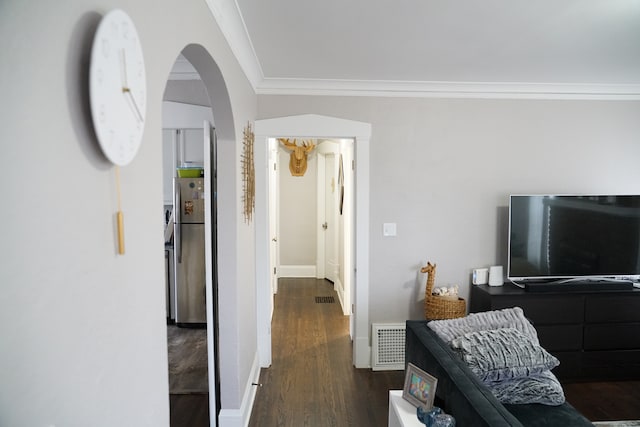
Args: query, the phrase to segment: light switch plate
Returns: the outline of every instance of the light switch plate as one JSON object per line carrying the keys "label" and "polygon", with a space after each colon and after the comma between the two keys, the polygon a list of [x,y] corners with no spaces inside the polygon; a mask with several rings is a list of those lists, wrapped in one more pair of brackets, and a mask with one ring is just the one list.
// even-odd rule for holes
{"label": "light switch plate", "polygon": [[383,236],[388,237],[397,235],[397,227],[396,223],[384,223],[383,226]]}

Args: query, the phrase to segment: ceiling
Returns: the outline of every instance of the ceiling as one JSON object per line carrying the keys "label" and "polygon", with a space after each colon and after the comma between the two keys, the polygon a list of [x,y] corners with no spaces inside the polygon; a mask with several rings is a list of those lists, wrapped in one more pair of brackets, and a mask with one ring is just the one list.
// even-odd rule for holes
{"label": "ceiling", "polygon": [[640,99],[640,0],[354,0],[325,0],[321,2],[305,0],[206,0],[257,93],[340,93],[389,95],[410,93],[424,95],[450,93],[518,94],[611,95]]}

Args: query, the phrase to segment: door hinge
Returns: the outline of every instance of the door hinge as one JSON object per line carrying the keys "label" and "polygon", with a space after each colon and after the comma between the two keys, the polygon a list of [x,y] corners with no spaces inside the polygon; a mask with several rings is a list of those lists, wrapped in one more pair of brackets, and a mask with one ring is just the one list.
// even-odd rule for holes
{"label": "door hinge", "polygon": [[274,267],[273,270],[273,274],[276,275],[276,267]]}
{"label": "door hinge", "polygon": [[355,170],[355,160],[352,160],[352,170]]}
{"label": "door hinge", "polygon": [[274,171],[278,170],[277,169],[277,165],[278,164],[274,163],[273,166]]}

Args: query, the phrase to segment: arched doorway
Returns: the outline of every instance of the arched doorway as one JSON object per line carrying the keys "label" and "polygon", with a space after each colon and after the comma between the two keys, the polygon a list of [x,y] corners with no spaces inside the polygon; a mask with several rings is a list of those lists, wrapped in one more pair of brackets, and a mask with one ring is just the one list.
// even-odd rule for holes
{"label": "arched doorway", "polygon": [[316,115],[302,115],[279,118],[255,121],[256,215],[256,281],[258,350],[261,368],[271,366],[271,332],[270,328],[273,299],[270,281],[270,245],[268,197],[269,191],[269,172],[266,167],[269,153],[269,139],[275,137],[330,138],[352,138],[355,142],[355,213],[353,278],[352,302],[354,307],[352,318],[353,342],[353,364],[358,368],[370,367],[369,320],[368,306],[369,302],[369,145],[371,133],[371,125],[367,123]]}
{"label": "arched doorway", "polygon": [[218,180],[219,170],[216,164],[235,163],[235,134],[230,99],[222,73],[210,54],[202,45],[189,44],[180,52],[199,76],[205,92],[203,96],[208,102],[213,114],[214,129],[203,123],[203,138],[205,179],[205,205],[204,226],[205,242],[204,259],[206,274],[204,290],[206,294],[206,330],[210,426],[216,426],[221,406],[220,391],[220,366],[224,356],[220,355],[219,331],[224,328],[224,314],[220,314],[220,308],[227,297],[225,284],[234,273],[235,262],[217,263],[217,250],[234,246],[235,239],[233,232],[235,225],[227,222],[234,215],[227,215],[224,207],[222,213],[218,210],[216,200],[233,200],[235,196],[234,180],[226,177],[232,174],[224,170],[225,179]]}

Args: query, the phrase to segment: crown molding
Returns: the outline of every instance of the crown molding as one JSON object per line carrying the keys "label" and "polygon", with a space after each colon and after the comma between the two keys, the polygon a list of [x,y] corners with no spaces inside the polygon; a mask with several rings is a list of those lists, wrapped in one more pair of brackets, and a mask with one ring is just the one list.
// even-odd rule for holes
{"label": "crown molding", "polygon": [[474,98],[497,99],[547,99],[570,100],[624,100],[635,101],[640,100],[640,84],[595,84],[504,82],[460,82],[438,81],[395,81],[373,80],[322,79],[282,78],[265,78],[236,0],[205,0],[208,7],[254,90],[259,95],[294,95],[339,96],[401,97],[424,98]]}
{"label": "crown molding", "polygon": [[206,3],[226,40],[229,45],[232,52],[238,61],[247,78],[255,91],[264,78],[261,66],[259,62],[238,5],[235,0],[206,0]]}
{"label": "crown molding", "polygon": [[354,80],[290,79],[264,78],[257,88],[257,93],[261,95],[367,96],[386,97],[447,98],[529,99],[606,100],[640,100],[640,84],[583,84],[561,83],[453,82],[427,81],[376,81]]}

